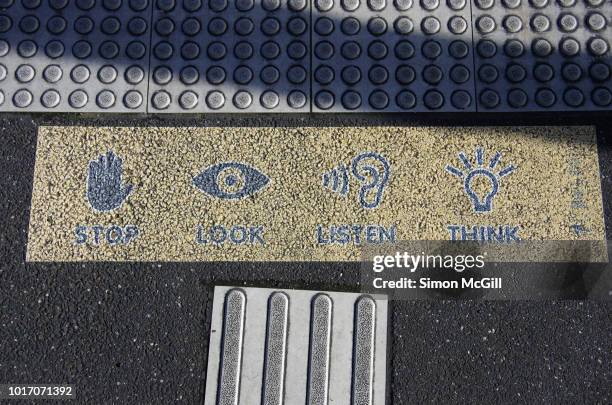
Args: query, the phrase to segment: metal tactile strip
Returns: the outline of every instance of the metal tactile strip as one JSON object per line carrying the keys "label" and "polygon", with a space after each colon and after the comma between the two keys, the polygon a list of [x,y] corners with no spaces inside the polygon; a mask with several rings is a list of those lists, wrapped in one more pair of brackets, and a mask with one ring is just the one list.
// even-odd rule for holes
{"label": "metal tactile strip", "polygon": [[333,403],[385,405],[387,302],[367,295],[347,293],[249,288],[215,287],[209,350],[205,404],[247,404],[260,403],[272,405],[289,404],[329,404]]}
{"label": "metal tactile strip", "polygon": [[74,111],[85,112],[142,112],[146,110],[150,5],[147,0],[0,0],[0,111],[14,111],[43,112],[47,111],[70,112]]}
{"label": "metal tactile strip", "polygon": [[496,110],[510,111],[547,110],[589,110],[608,109],[612,101],[610,81],[610,39],[612,35],[612,2],[605,0],[473,0],[474,39],[476,50],[476,60],[478,104],[479,111]]}
{"label": "metal tactile strip", "polygon": [[372,111],[475,111],[473,72],[473,59],[471,51],[470,6],[466,0],[326,0],[313,0],[313,111],[351,111],[355,112]]}
{"label": "metal tactile strip", "polygon": [[284,380],[286,360],[287,338],[289,307],[289,297],[285,294],[281,292],[276,292],[270,295],[268,306],[268,316],[265,349],[264,375],[262,393],[263,403],[273,405],[283,403],[284,387]]}
{"label": "metal tactile strip", "polygon": [[217,392],[217,399],[219,404],[229,404],[236,403],[239,395],[240,377],[244,331],[246,299],[245,294],[239,290],[232,290],[226,295],[223,313],[224,318],[223,325],[223,346],[220,358],[221,359],[219,377],[219,384]]}
{"label": "metal tactile strip", "polygon": [[310,89],[309,70],[310,43],[309,5],[306,0],[212,0],[208,1],[192,0],[157,0],[153,15],[154,27],[152,45],[149,112],[310,112],[309,93]]}

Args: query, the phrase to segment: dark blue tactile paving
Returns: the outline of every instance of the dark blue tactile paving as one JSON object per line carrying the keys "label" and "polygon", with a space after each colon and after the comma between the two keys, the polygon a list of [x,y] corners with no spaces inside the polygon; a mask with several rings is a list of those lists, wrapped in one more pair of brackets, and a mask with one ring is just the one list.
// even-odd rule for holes
{"label": "dark blue tactile paving", "polygon": [[312,14],[313,24],[313,111],[319,112],[424,111],[475,111],[475,106],[471,47],[470,3],[464,0],[421,0],[347,0],[313,0]]}
{"label": "dark blue tactile paving", "polygon": [[545,111],[586,111],[609,110],[612,103],[610,44],[612,40],[612,3],[602,0],[371,0],[83,0],[0,0],[0,111],[35,112],[262,112]]}
{"label": "dark blue tactile paving", "polygon": [[149,0],[1,0],[0,5],[0,111],[55,112],[144,112],[147,90],[150,7]]}
{"label": "dark blue tactile paving", "polygon": [[478,111],[533,111],[592,110],[609,109],[612,102],[612,95],[610,83],[610,51],[612,3],[601,0],[472,0],[478,103]]}
{"label": "dark blue tactile paving", "polygon": [[240,0],[236,1],[218,0],[207,1],[193,0],[158,0],[154,6],[149,104],[149,112],[310,112],[309,47],[310,6],[306,0]]}

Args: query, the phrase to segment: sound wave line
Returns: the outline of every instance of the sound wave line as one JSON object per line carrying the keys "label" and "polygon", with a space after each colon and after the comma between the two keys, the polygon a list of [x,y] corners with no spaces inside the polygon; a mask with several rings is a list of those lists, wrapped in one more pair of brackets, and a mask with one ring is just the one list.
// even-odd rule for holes
{"label": "sound wave line", "polygon": [[349,173],[347,168],[344,164],[340,164],[340,165],[330,171],[326,172],[322,175],[322,183],[324,187],[328,188],[334,192],[339,194],[345,198],[349,191]]}

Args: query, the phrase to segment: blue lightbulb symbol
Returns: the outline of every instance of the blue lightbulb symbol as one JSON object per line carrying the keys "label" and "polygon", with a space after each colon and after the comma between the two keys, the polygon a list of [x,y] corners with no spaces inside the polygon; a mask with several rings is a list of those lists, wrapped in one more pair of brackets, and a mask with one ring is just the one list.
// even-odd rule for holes
{"label": "blue lightbulb symbol", "polygon": [[[464,186],[466,192],[471,201],[476,212],[487,212],[491,211],[493,198],[498,193],[499,182],[493,173],[485,169],[477,169],[472,171],[465,177]],[[491,190],[481,198],[475,193],[471,186],[472,180],[478,176],[488,178],[492,186]]]}
{"label": "blue lightbulb symbol", "polygon": [[[490,212],[493,207],[493,200],[499,190],[499,182],[501,178],[507,176],[515,170],[515,165],[510,165],[495,174],[494,170],[501,158],[501,153],[497,151],[485,167],[484,162],[484,153],[482,148],[476,148],[476,167],[471,163],[464,152],[460,152],[458,156],[462,163],[465,169],[464,171],[450,165],[445,166],[445,170],[451,174],[463,179],[464,190],[471,201],[474,211],[478,213]],[[481,197],[474,190],[472,185],[475,178],[483,178],[487,179],[491,186],[488,192]]]}

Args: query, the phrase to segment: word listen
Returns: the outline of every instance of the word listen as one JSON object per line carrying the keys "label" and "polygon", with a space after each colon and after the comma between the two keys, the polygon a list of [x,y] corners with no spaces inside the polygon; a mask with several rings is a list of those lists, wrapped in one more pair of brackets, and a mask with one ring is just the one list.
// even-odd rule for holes
{"label": "word listen", "polygon": [[323,245],[327,245],[338,244],[342,245],[351,244],[357,245],[370,244],[379,244],[387,242],[393,243],[396,242],[396,226],[385,227],[380,225],[342,224],[341,224],[339,225],[332,225],[325,227],[319,224],[316,229],[316,235],[318,244]]}

